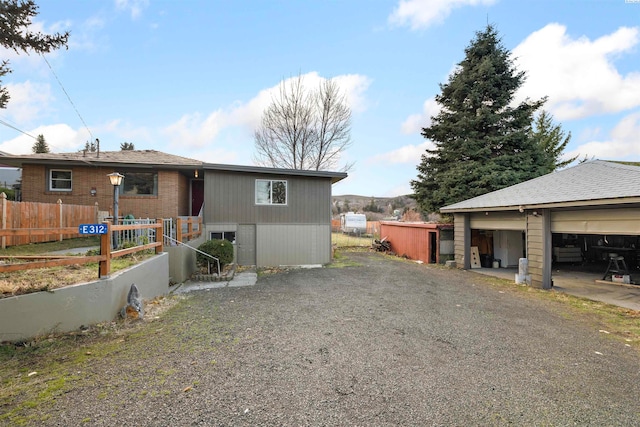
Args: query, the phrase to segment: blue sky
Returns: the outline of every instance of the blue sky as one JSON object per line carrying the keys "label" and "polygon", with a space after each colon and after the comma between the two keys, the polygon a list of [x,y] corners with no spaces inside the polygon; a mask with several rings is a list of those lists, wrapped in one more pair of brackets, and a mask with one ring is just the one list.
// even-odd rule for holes
{"label": "blue sky", "polygon": [[[517,95],[518,99],[549,97],[545,108],[572,138],[566,154],[608,159],[640,161],[640,0],[278,0],[172,1],[136,0],[88,1],[42,0],[33,29],[48,32],[71,30],[69,48],[42,56],[0,51],[0,58],[9,59],[13,72],[2,79],[12,95],[7,110],[0,110],[0,119],[34,137],[42,133],[53,152],[75,152],[97,137],[103,150],[119,150],[121,142],[132,142],[137,149],[153,149],[214,163],[253,165],[253,132],[280,81],[302,74],[306,85],[314,86],[322,79],[335,78],[348,97],[352,112],[352,144],[341,161],[356,162],[347,179],[334,186],[333,193],[385,197],[410,193],[422,152],[432,145],[419,134],[438,110],[433,100],[477,32],[492,23],[528,78]],[[34,139],[7,126],[0,126],[0,150],[13,154],[30,154]]]}

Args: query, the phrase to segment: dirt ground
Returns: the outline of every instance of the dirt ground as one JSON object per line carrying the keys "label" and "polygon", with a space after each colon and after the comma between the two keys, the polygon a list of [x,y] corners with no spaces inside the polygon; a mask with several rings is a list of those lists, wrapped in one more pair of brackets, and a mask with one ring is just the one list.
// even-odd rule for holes
{"label": "dirt ground", "polygon": [[[79,341],[77,355],[49,356],[62,365],[65,358],[77,357],[77,362],[53,373],[43,366],[24,366],[24,374],[37,370],[31,381],[65,381],[46,403],[20,410],[14,417],[0,419],[0,423],[55,426],[81,425],[104,426],[209,426],[356,425],[360,426],[435,425],[637,425],[640,413],[640,356],[637,350],[599,330],[588,315],[549,300],[531,298],[522,292],[490,283],[490,279],[474,273],[417,264],[372,253],[349,253],[350,267],[287,271],[260,277],[255,287],[223,288],[191,293],[155,320],[139,326],[134,333],[88,346]],[[3,413],[21,402],[18,395],[12,402],[2,402]]]}

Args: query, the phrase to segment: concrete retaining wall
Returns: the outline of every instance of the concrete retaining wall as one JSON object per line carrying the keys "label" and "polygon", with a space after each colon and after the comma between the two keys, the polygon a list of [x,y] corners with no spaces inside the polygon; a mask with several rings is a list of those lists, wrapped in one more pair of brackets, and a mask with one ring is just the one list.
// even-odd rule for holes
{"label": "concrete retaining wall", "polygon": [[[169,273],[172,283],[182,283],[189,279],[196,270],[196,252],[192,249],[189,248],[182,245],[176,246],[165,246],[163,249],[169,253]],[[186,242],[189,246],[197,249],[205,240],[204,232],[199,238]]]}
{"label": "concrete retaining wall", "polygon": [[120,271],[98,281],[74,285],[47,292],[41,292],[0,299],[0,341],[20,341],[55,332],[67,332],[75,330],[81,326],[114,320],[125,303],[131,284],[135,284],[139,291],[143,300],[150,300],[157,296],[168,293],[169,281],[169,253],[163,253],[125,270]]}

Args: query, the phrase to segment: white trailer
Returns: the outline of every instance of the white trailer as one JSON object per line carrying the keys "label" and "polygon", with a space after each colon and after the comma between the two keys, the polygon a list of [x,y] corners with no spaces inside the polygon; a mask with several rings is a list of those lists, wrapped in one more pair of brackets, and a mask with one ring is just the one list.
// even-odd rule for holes
{"label": "white trailer", "polygon": [[367,230],[367,222],[365,214],[358,214],[351,212],[346,213],[342,213],[340,217],[341,221],[341,232],[361,235],[359,234],[365,234]]}

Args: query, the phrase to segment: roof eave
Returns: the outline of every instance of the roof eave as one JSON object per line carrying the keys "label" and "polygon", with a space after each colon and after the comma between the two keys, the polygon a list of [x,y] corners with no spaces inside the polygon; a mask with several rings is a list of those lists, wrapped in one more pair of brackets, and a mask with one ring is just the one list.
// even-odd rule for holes
{"label": "roof eave", "polygon": [[133,163],[95,160],[65,159],[31,159],[2,157],[2,162],[8,165],[21,168],[26,164],[34,165],[57,166],[88,166],[99,167],[122,168],[156,169],[183,170],[193,170],[202,168],[202,164],[195,164],[191,165],[187,164],[168,164],[158,163],[154,164],[146,163]]}
{"label": "roof eave", "polygon": [[478,212],[504,211],[540,209],[569,208],[573,208],[591,206],[604,206],[615,205],[640,204],[640,196],[636,197],[614,198],[607,199],[585,200],[580,201],[562,202],[539,204],[529,204],[502,206],[493,206],[466,208],[457,208],[449,209],[445,207],[440,209],[440,213],[455,213]]}
{"label": "roof eave", "polygon": [[237,165],[221,164],[203,163],[203,168],[206,170],[213,170],[234,172],[253,173],[279,175],[302,176],[324,178],[330,178],[333,185],[348,176],[346,172],[319,171],[311,170],[287,169],[263,167],[257,166]]}

